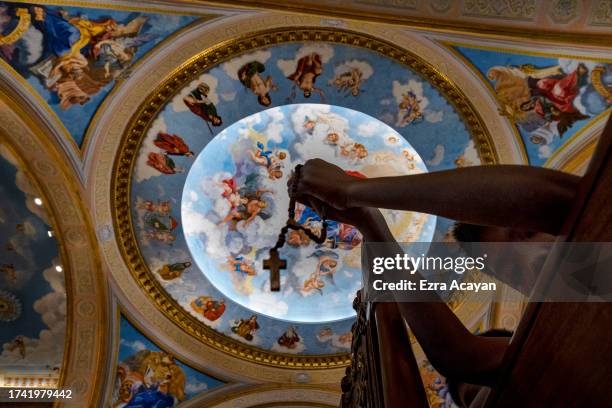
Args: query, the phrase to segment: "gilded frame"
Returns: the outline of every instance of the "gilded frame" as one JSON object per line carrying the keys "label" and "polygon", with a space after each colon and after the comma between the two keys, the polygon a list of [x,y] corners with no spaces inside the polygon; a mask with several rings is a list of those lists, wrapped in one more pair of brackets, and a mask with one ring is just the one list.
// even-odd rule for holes
{"label": "gilded frame", "polygon": [[436,68],[416,55],[387,41],[363,33],[335,28],[296,27],[292,28],[278,28],[256,32],[242,37],[222,42],[196,55],[177,68],[158,85],[143,101],[125,128],[118,152],[113,167],[111,185],[111,211],[118,246],[133,278],[159,311],[185,332],[208,345],[239,359],[280,368],[311,369],[342,367],[350,364],[350,353],[343,353],[320,356],[299,356],[262,350],[239,342],[223,335],[206,326],[179,306],[166,292],[155,278],[145,263],[136,241],[129,204],[130,198],[132,173],[142,141],[152,123],[165,104],[185,86],[204,72],[233,57],[255,49],[281,44],[303,41],[316,41],[347,45],[369,49],[379,53],[411,69],[435,87],[452,104],[467,127],[474,141],[483,164],[495,164],[498,160],[494,144],[482,118],[462,91],[445,75]]}

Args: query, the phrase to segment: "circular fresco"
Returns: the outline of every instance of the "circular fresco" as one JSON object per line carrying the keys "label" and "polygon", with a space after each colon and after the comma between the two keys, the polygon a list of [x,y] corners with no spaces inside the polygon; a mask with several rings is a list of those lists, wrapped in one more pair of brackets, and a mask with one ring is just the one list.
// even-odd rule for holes
{"label": "circular fresco", "polygon": [[[133,275],[160,310],[182,328],[212,346],[241,357],[269,364],[309,368],[347,364],[351,342],[352,300],[359,285],[359,233],[347,226],[332,223],[321,246],[296,233],[291,233],[280,254],[288,266],[281,273],[281,291],[270,292],[270,272],[262,266],[287,217],[286,180],[295,165],[315,156],[332,161],[359,178],[433,171],[480,163],[479,150],[490,163],[492,153],[483,125],[459,89],[417,57],[390,44],[356,33],[326,33],[303,30],[259,34],[203,52],[168,78],[144,102],[128,126],[116,165],[113,191],[117,237]],[[427,241],[443,239],[452,222],[422,214],[387,212],[385,216],[399,241]],[[295,218],[316,233],[321,222],[310,209],[298,206]]]}
{"label": "circular fresco", "polygon": [[[378,177],[420,173],[428,171],[416,151],[395,130],[376,119],[357,111],[335,106],[311,104],[296,104],[269,109],[240,120],[219,133],[200,153],[189,171],[183,191],[181,209],[184,234],[193,259],[208,281],[226,297],[256,313],[293,322],[323,323],[353,317],[352,300],[360,286],[360,234],[354,227],[329,221],[324,243],[318,244],[302,231],[289,231],[286,243],[279,255],[287,261],[287,269],[281,273],[281,291],[270,292],[270,273],[262,267],[287,219],[289,203],[287,182],[293,168],[311,158],[322,158],[339,166],[356,177]],[[433,236],[435,217],[407,212],[389,212],[387,216],[399,241],[429,242]],[[295,220],[317,236],[322,235],[322,221],[313,210],[303,205],[296,205]],[[239,327],[231,327],[237,333]]]}

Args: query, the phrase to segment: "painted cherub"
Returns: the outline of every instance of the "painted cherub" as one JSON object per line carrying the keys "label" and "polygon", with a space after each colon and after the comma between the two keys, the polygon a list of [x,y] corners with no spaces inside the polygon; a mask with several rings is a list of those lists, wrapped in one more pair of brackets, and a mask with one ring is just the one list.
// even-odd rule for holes
{"label": "painted cherub", "polygon": [[334,114],[318,114],[315,119],[305,116],[304,127],[309,135],[314,135],[315,129],[318,125],[327,126],[326,132],[327,132],[324,143],[335,146],[350,139],[346,134],[347,129],[347,125],[345,121]]}
{"label": "painted cherub", "polygon": [[176,236],[171,233],[173,232],[169,231],[151,230],[153,231],[148,231],[144,233],[145,238],[150,239],[156,240],[165,243],[170,244],[176,240]]}
{"label": "painted cherub", "polygon": [[155,213],[161,216],[169,216],[171,211],[171,203],[169,200],[163,201],[159,201],[155,203],[151,200],[146,200],[138,205],[138,209],[143,209],[149,212]]}
{"label": "painted cherub", "polygon": [[403,127],[411,123],[420,121],[423,119],[423,115],[420,109],[420,101],[414,92],[409,91],[402,94],[402,101],[398,105],[397,121],[396,126]]}
{"label": "painted cherub", "polygon": [[278,179],[283,176],[282,169],[282,162],[286,157],[286,153],[283,151],[278,151],[266,150],[266,149],[263,143],[258,141],[256,144],[257,148],[249,152],[252,160],[257,164],[266,168],[270,179]]}
{"label": "painted cherub", "polygon": [[[258,194],[250,199],[246,205],[246,213],[248,216],[244,221],[244,227],[248,226],[252,221],[266,209],[268,205],[266,201],[260,198],[261,196]],[[259,190],[258,193],[268,192],[267,190]]]}
{"label": "painted cherub", "polygon": [[270,193],[271,190],[259,189],[254,192],[249,194],[242,199],[240,204],[236,207],[232,208],[222,222],[222,224],[230,222],[230,230],[236,230],[238,222],[243,221],[243,226],[246,227],[258,216],[266,219],[270,216],[263,211],[268,207],[268,203],[261,197],[265,193]]}
{"label": "painted cherub", "polygon": [[294,247],[306,246],[310,244],[310,239],[303,230],[290,230],[287,236],[287,244]]}
{"label": "painted cherub", "polygon": [[253,315],[248,319],[241,319],[235,322],[231,329],[232,332],[248,341],[252,341],[254,338],[253,333],[258,330],[260,326],[257,322],[257,315]]}
{"label": "painted cherub", "polygon": [[306,115],[303,126],[306,130],[308,134],[313,134],[315,128],[317,124],[317,121],[307,116]]}
{"label": "painted cherub", "polygon": [[327,250],[317,250],[309,257],[313,257],[315,256],[319,258],[315,272],[311,273],[308,278],[304,281],[303,285],[302,292],[307,293],[313,290],[318,290],[321,295],[323,295],[322,288],[325,287],[325,283],[321,277],[326,277],[334,285],[334,275],[337,269],[339,256],[334,252]]}
{"label": "painted cherub", "polygon": [[234,209],[242,204],[245,204],[249,201],[245,198],[242,198],[237,188],[236,180],[232,177],[233,178],[222,180],[221,185],[223,189],[222,196],[230,205],[230,209]]}
{"label": "painted cherub", "polygon": [[340,155],[347,158],[355,160],[358,159],[364,159],[368,156],[368,152],[366,147],[360,143],[353,142],[340,146]]}
{"label": "painted cherub", "polygon": [[338,92],[344,92],[348,94],[348,92],[355,97],[359,95],[362,82],[363,74],[359,68],[353,67],[348,70],[337,75],[334,79],[329,81],[328,84],[337,88]]}
{"label": "painted cherub", "polygon": [[232,271],[240,274],[244,274],[249,276],[253,276],[257,275],[256,269],[254,267],[253,262],[248,260],[242,256],[235,256],[233,257],[229,257],[227,262]]}

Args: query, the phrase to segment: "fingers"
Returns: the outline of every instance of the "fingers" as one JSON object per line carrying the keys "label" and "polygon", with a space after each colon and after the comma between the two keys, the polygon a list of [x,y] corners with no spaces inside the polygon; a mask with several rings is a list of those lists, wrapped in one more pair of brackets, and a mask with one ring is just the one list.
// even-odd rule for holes
{"label": "fingers", "polygon": [[313,197],[307,197],[308,203],[309,201],[309,206],[314,209],[318,216],[322,219],[326,218],[325,209],[325,207],[323,203],[319,200]]}

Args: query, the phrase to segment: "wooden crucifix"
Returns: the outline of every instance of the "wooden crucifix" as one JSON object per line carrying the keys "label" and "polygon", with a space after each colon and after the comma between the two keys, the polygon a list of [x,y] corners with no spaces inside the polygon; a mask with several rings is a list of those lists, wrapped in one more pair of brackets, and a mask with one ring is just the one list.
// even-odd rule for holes
{"label": "wooden crucifix", "polygon": [[269,270],[270,270],[270,291],[280,291],[280,269],[287,269],[287,264],[286,260],[280,259],[277,248],[270,250],[270,258],[263,261],[263,268]]}

